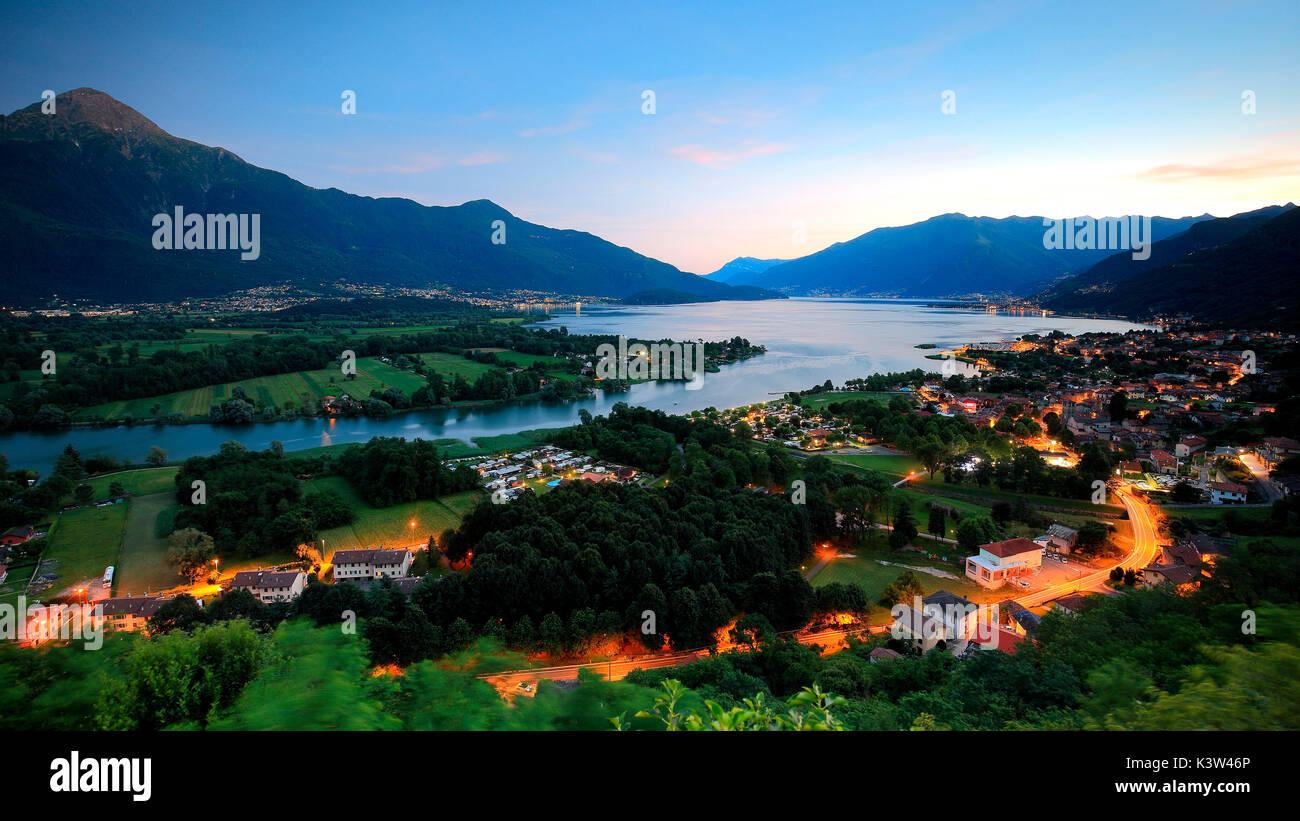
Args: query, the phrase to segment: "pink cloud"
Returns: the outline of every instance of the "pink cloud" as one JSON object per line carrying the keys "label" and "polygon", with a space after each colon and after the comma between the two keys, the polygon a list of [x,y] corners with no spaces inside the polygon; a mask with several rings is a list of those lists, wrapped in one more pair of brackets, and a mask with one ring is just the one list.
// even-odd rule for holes
{"label": "pink cloud", "polygon": [[714,169],[728,169],[746,160],[759,157],[768,156],[792,150],[792,146],[776,143],[745,144],[740,147],[728,150],[708,148],[698,144],[691,144],[674,147],[669,151],[674,156],[683,160]]}
{"label": "pink cloud", "polygon": [[499,153],[488,151],[484,151],[463,158],[458,161],[459,165],[467,167],[485,165],[505,162],[507,158]]}

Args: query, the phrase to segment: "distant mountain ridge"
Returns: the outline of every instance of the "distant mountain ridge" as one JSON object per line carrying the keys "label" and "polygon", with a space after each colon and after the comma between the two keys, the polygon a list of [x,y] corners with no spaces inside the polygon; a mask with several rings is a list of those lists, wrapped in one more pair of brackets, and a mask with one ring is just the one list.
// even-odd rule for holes
{"label": "distant mountain ridge", "polygon": [[777,259],[760,259],[752,257],[739,257],[730,261],[717,270],[705,275],[709,279],[720,282],[729,283],[733,279],[741,274],[758,274],[787,260]]}
{"label": "distant mountain ridge", "polygon": [[1200,223],[1182,233],[1153,244],[1151,258],[1140,264],[1122,253],[1107,259],[1088,270],[1044,292],[1038,299],[1045,307],[1058,311],[1120,315],[1138,319],[1186,314],[1202,320],[1269,327],[1295,327],[1300,324],[1300,208],[1287,204]]}
{"label": "distant mountain ridge", "polygon": [[[470,289],[526,289],[557,293],[619,297],[654,289],[672,289],[716,299],[730,298],[728,285],[688,273],[582,231],[556,229],[523,221],[489,200],[478,200],[451,207],[428,207],[406,199],[361,197],[333,189],[313,189],[281,173],[251,165],[229,151],[174,137],[132,108],[97,90],[82,88],[57,95],[55,115],[42,114],[39,102],[0,118],[0,245],[6,252],[7,275],[0,281],[0,298],[8,304],[27,304],[52,295],[106,302],[165,301],[283,283],[314,287],[342,281],[420,287],[435,283]],[[179,206],[191,214],[260,214],[261,254],[257,260],[241,262],[238,252],[218,250],[154,250],[152,218]],[[505,224],[504,245],[491,242],[496,219]]]}
{"label": "distant mountain ridge", "polygon": [[[756,272],[740,272],[726,280],[730,285],[755,284],[792,294],[928,298],[983,295],[1025,296],[1036,292],[1057,280],[1087,268],[1114,252],[1109,250],[1052,250],[1044,247],[1044,217],[973,217],[951,212],[906,226],[878,228],[818,252]],[[1151,218],[1151,233],[1157,241],[1212,217]]]}

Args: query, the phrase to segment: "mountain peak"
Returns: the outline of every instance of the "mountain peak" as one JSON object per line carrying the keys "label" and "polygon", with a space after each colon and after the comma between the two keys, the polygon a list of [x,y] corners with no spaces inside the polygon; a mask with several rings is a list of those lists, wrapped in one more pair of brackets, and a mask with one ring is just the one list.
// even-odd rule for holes
{"label": "mountain peak", "polygon": [[50,137],[61,131],[76,130],[81,126],[88,125],[107,132],[129,137],[164,138],[172,136],[136,110],[106,93],[93,88],[83,87],[57,94],[54,99],[55,111],[52,115],[42,112],[43,101],[38,101],[5,117],[0,117],[0,131],[9,136]]}

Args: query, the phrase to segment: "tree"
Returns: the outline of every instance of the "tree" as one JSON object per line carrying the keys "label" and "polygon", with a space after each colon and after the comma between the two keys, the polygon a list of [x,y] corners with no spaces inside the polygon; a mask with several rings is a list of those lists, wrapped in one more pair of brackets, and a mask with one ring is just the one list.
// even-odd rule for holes
{"label": "tree", "polygon": [[893,523],[893,529],[889,537],[889,543],[894,549],[898,549],[911,543],[917,537],[918,532],[912,512],[910,504],[907,499],[903,498],[897,502]]}
{"label": "tree", "polygon": [[739,619],[729,633],[729,637],[733,642],[747,645],[752,648],[758,645],[763,644],[775,638],[776,633],[775,629],[766,617],[758,613],[748,613]]}
{"label": "tree", "polygon": [[917,443],[914,450],[916,456],[926,468],[929,475],[933,477],[935,470],[947,455],[947,449],[943,442],[934,434],[930,434]]}
{"label": "tree", "polygon": [[167,451],[155,445],[151,446],[145,460],[147,464],[157,467],[165,464],[167,460]]}
{"label": "tree", "polygon": [[190,527],[175,531],[168,538],[169,545],[168,556],[169,563],[177,567],[179,573],[195,583],[207,573],[215,556],[215,546],[212,537],[194,528]]}
{"label": "tree", "polygon": [[183,593],[168,600],[149,618],[149,629],[151,634],[165,634],[174,630],[187,631],[193,630],[196,626],[208,623],[210,617],[192,596]]}
{"label": "tree", "polygon": [[550,612],[543,618],[538,631],[538,645],[541,650],[548,653],[558,653],[563,650],[564,640],[564,625],[560,617],[554,612]]}
{"label": "tree", "polygon": [[965,516],[959,521],[956,531],[957,546],[970,555],[977,552],[980,546],[996,540],[999,534],[996,525],[988,516]]}
{"label": "tree", "polygon": [[942,538],[946,536],[946,523],[947,515],[945,509],[932,505],[929,510],[927,530],[933,535],[937,537]]}
{"label": "tree", "polygon": [[1125,390],[1119,390],[1112,394],[1108,404],[1108,409],[1111,422],[1116,423],[1122,422],[1126,418],[1127,412],[1128,396]]}
{"label": "tree", "polygon": [[82,506],[92,503],[94,496],[94,488],[88,484],[81,484],[76,487],[74,494],[77,503]]}
{"label": "tree", "polygon": [[910,570],[905,570],[881,592],[878,603],[881,607],[890,608],[899,603],[911,603],[914,599],[923,595],[923,589],[914,572]]}

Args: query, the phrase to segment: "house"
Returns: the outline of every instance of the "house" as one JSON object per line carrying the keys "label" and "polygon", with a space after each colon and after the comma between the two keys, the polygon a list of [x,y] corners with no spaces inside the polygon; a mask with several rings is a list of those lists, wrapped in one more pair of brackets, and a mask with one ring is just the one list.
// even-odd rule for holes
{"label": "house", "polygon": [[981,650],[995,650],[1007,653],[1015,653],[1022,642],[1031,641],[1027,636],[1009,627],[998,625],[997,627],[976,639],[976,643]]}
{"label": "house", "polygon": [[997,604],[997,621],[999,625],[1013,631],[1022,636],[1033,636],[1036,632],[1041,623],[1041,617],[1013,600],[1008,599]]}
{"label": "house", "polygon": [[1071,553],[1077,541],[1078,534],[1076,530],[1060,524],[1054,524],[1049,527],[1048,532],[1032,540],[1037,544],[1042,545],[1047,551],[1067,555]]}
{"label": "house", "polygon": [[928,652],[942,642],[946,645],[966,640],[975,634],[979,610],[978,606],[960,596],[947,591],[940,590],[922,598],[919,609],[912,604],[900,603],[893,610],[895,619],[891,633],[897,639],[919,641],[922,652]]}
{"label": "house", "polygon": [[306,574],[300,571],[272,571],[255,570],[236,572],[231,585],[231,590],[246,589],[265,604],[280,601],[289,601],[299,597],[306,584]]}
{"label": "house", "polygon": [[1085,595],[1077,594],[1070,594],[1056,599],[1053,603],[1055,609],[1070,614],[1077,614],[1081,609],[1086,599]]}
{"label": "house", "polygon": [[1127,460],[1120,463],[1120,470],[1123,475],[1137,475],[1144,473],[1141,463],[1135,460]]}
{"label": "house", "polygon": [[32,538],[34,534],[34,528],[30,525],[12,527],[0,535],[0,544],[9,545],[15,545],[24,543]]}
{"label": "house", "polygon": [[1206,439],[1198,435],[1190,434],[1182,437],[1175,445],[1175,456],[1179,458],[1186,458],[1205,447]]}
{"label": "house", "polygon": [[1201,575],[1199,568],[1188,567],[1186,564],[1174,564],[1150,565],[1139,571],[1139,576],[1144,587],[1172,586],[1177,589],[1186,589],[1191,587]]}
{"label": "house", "polygon": [[345,550],[336,551],[332,558],[335,581],[366,581],[383,576],[394,579],[406,577],[413,559],[411,552],[403,548],[393,549],[375,549]]}
{"label": "house", "polygon": [[1150,457],[1157,473],[1167,474],[1171,475],[1177,472],[1178,463],[1174,456],[1163,450],[1151,450]]}
{"label": "house", "polygon": [[424,582],[426,576],[408,576],[392,579],[392,588],[409,597],[420,584]]}
{"label": "house", "polygon": [[1017,538],[981,545],[979,554],[966,558],[966,576],[985,588],[996,589],[1011,580],[1018,580],[1023,576],[1031,575],[1040,569],[1042,562],[1043,546],[1024,538]]}
{"label": "house", "polygon": [[901,654],[894,650],[882,647],[878,647],[871,650],[869,654],[869,661],[872,663],[878,663],[883,660],[898,659],[903,657]]}
{"label": "house", "polygon": [[1260,458],[1270,465],[1283,460],[1290,456],[1300,454],[1300,443],[1293,439],[1285,437],[1266,437],[1256,451]]}
{"label": "house", "polygon": [[106,599],[95,603],[97,617],[102,619],[102,625],[107,628],[120,631],[133,632],[146,628],[149,620],[167,600],[163,595],[124,597]]}
{"label": "house", "polygon": [[1212,504],[1235,503],[1245,503],[1247,495],[1247,487],[1241,484],[1226,482],[1209,482],[1208,486]]}

